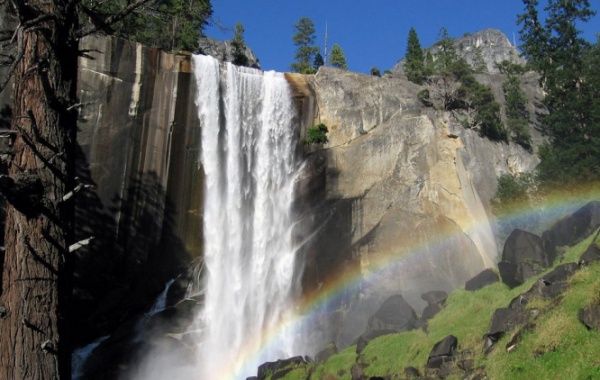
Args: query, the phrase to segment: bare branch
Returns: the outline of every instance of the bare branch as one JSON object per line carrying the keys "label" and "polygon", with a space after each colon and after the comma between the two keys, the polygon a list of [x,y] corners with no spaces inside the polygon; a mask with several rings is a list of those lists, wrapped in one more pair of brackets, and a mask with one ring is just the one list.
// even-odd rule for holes
{"label": "bare branch", "polygon": [[73,252],[89,244],[94,238],[93,236],[86,239],[81,240],[69,246],[69,252]]}

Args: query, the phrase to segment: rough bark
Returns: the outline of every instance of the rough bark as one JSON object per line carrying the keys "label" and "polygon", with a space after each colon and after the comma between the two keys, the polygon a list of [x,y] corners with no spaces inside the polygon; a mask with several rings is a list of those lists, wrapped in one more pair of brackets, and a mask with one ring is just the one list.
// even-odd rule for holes
{"label": "rough bark", "polygon": [[68,246],[72,241],[72,206],[68,202],[62,202],[63,196],[73,188],[73,150],[75,142],[76,115],[71,106],[75,104],[77,65],[77,47],[74,35],[77,20],[73,1],[63,0],[20,0],[15,3],[20,22],[18,32],[18,47],[23,53],[13,74],[13,117],[11,129],[16,132],[12,157],[8,165],[8,175],[0,184],[2,193],[9,202],[6,221],[4,266],[0,299],[0,306],[7,310],[0,322],[0,379],[64,379],[70,377],[70,351],[66,334],[67,299],[69,294]]}

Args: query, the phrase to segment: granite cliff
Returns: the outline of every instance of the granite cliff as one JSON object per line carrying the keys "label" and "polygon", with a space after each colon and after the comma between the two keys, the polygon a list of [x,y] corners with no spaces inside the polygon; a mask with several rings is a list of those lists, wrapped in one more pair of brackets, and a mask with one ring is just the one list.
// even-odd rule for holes
{"label": "granite cliff", "polygon": [[[498,250],[493,232],[490,202],[495,190],[497,176],[502,173],[517,173],[533,169],[537,163],[537,158],[515,144],[495,143],[481,137],[473,130],[464,129],[451,113],[431,110],[422,106],[415,96],[421,88],[401,77],[378,78],[329,68],[321,68],[315,76],[307,78],[292,74],[288,75],[291,83],[305,95],[304,103],[312,101],[311,114],[305,124],[325,123],[329,130],[329,143],[318,149],[312,148],[308,154],[310,181],[302,186],[310,195],[304,196],[313,214],[307,213],[317,232],[304,249],[308,263],[305,270],[305,287],[318,289],[336,277],[333,273],[345,267],[357,267],[367,280],[359,291],[363,300],[351,306],[358,315],[391,294],[400,293],[419,311],[426,305],[419,295],[428,290],[453,290],[485,268],[495,266]],[[528,92],[534,94],[536,83],[525,81]]]}

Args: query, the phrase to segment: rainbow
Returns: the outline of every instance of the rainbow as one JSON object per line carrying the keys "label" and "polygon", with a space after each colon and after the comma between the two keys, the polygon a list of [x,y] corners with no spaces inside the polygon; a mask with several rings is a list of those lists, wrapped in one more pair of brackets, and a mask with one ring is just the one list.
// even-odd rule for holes
{"label": "rainbow", "polygon": [[[349,291],[361,288],[364,283],[372,282],[411,259],[417,259],[423,252],[435,250],[444,246],[453,236],[441,236],[433,243],[403,247],[404,254],[377,258],[371,262],[367,275],[358,264],[347,268],[328,281],[323,287],[310,294],[305,294],[297,300],[292,311],[275,325],[258,332],[240,351],[241,353],[235,363],[230,363],[226,368],[216,369],[216,378],[225,380],[239,379],[242,373],[256,373],[255,362],[265,352],[281,345],[280,338],[284,331],[300,332],[307,322],[315,318],[332,303],[337,304]],[[489,224],[510,226],[521,225],[528,220],[534,220],[547,225],[541,227],[546,228],[560,217],[569,214],[592,200],[600,200],[600,184],[589,184],[546,193],[538,198],[513,203],[495,216],[495,220],[485,220],[473,221],[469,227],[470,229],[487,228]],[[258,351],[254,347],[261,347]]]}

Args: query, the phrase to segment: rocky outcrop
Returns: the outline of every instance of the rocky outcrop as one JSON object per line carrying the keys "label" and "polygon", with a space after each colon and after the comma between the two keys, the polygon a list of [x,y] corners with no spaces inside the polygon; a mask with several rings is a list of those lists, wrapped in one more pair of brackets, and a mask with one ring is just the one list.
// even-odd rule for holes
{"label": "rocky outcrop", "polygon": [[[454,46],[459,56],[464,57],[469,64],[474,65],[474,61],[478,59],[477,55],[482,59],[487,69],[488,73],[493,74],[500,72],[496,67],[496,64],[506,60],[513,63],[520,64],[524,64],[525,60],[521,56],[518,50],[500,30],[494,29],[486,29],[472,34],[465,34],[463,37],[455,39]],[[403,72],[404,60],[400,60],[391,70],[393,72]],[[426,50],[434,54],[438,49],[435,45]]]}
{"label": "rocky outcrop", "polygon": [[498,275],[492,269],[488,268],[483,271],[471,279],[466,282],[465,287],[465,291],[475,291],[499,281]]}
{"label": "rocky outcrop", "polygon": [[[233,47],[230,41],[221,41],[206,37],[201,37],[199,40],[199,51],[203,54],[212,56],[221,61],[228,62],[233,62]],[[259,60],[251,49],[246,46],[244,52],[248,60],[249,67],[260,68]]]}
{"label": "rocky outcrop", "polygon": [[[454,290],[485,268],[494,266],[497,249],[488,219],[489,201],[495,190],[495,179],[501,172],[518,172],[532,170],[538,159],[517,146],[491,142],[460,126],[451,114],[424,109],[415,97],[420,87],[401,78],[379,78],[322,67],[317,74],[308,80],[315,97],[314,124],[323,123],[329,128],[329,143],[321,150],[310,149],[308,169],[318,177],[310,188],[317,230],[313,240],[303,248],[308,264],[305,274],[306,288],[315,288],[329,280],[326,274],[354,265],[363,273],[378,272],[377,282],[367,282],[367,292],[378,294],[383,298],[400,291],[418,312],[425,306],[419,298],[422,289]],[[385,265],[383,273],[377,270]]]}

